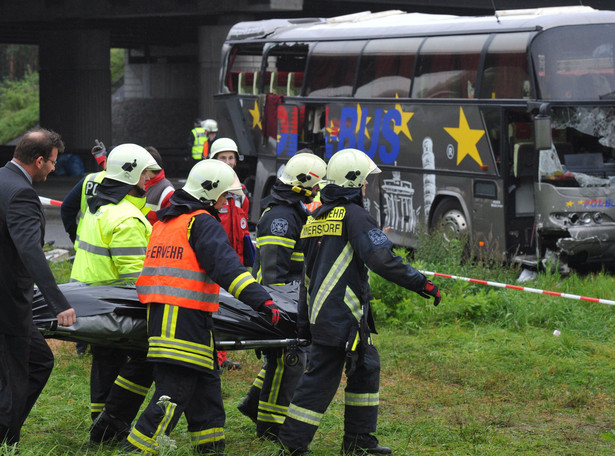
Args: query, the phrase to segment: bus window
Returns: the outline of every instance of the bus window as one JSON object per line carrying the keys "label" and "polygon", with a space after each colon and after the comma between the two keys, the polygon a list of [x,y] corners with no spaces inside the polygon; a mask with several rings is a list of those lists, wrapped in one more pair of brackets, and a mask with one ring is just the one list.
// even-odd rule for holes
{"label": "bus window", "polygon": [[268,83],[263,86],[263,93],[271,93],[285,95],[299,95],[300,92],[306,65],[308,50],[308,44],[276,44],[266,51],[266,71]]}
{"label": "bus window", "polygon": [[475,98],[475,93],[477,72],[480,55],[488,35],[471,35],[467,36],[453,37],[444,36],[427,38],[420,51],[412,92],[412,98]]}
{"label": "bus window", "polygon": [[398,39],[391,39],[373,40],[368,43],[363,52],[359,66],[358,82],[355,97],[367,98],[378,97],[394,98],[399,97],[409,97],[410,89],[416,54],[422,38],[402,38]]}
{"label": "bus window", "polygon": [[615,41],[615,24],[605,25],[571,26],[546,30],[535,38],[531,48],[531,53],[538,80],[539,98],[550,99],[589,99],[612,98],[615,90],[615,77],[613,53],[613,48]]}
{"label": "bus window", "polygon": [[316,45],[309,59],[305,84],[306,95],[313,97],[348,97],[352,95],[359,55],[366,41],[347,41],[345,42],[321,42]]}
{"label": "bus window", "polygon": [[262,44],[249,44],[249,45],[234,46],[229,55],[229,59],[224,80],[224,84],[223,91],[227,93],[254,94],[256,88],[261,67],[263,48]]}
{"label": "bus window", "polygon": [[531,33],[496,34],[489,45],[486,57],[480,91],[480,98],[501,98],[514,99],[529,98],[531,94],[530,81],[528,68],[527,47]]}

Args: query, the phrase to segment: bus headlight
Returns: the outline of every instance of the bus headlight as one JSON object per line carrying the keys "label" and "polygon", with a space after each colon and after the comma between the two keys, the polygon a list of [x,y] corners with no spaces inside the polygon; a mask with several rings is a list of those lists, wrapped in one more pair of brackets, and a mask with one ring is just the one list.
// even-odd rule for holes
{"label": "bus headlight", "polygon": [[603,216],[601,212],[595,212],[593,215],[593,221],[597,224],[601,224],[603,220]]}
{"label": "bus headlight", "polygon": [[568,216],[569,220],[572,225],[575,225],[579,223],[580,219],[578,214],[576,213],[570,213]]}
{"label": "bus headlight", "polygon": [[586,225],[591,224],[593,219],[592,220],[592,215],[589,213],[583,213],[581,217],[581,222]]}

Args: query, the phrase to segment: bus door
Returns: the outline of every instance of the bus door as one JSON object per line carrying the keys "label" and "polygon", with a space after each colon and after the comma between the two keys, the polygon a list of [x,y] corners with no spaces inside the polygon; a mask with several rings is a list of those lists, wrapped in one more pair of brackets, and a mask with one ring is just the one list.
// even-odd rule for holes
{"label": "bus door", "polygon": [[535,182],[537,182],[538,164],[538,155],[535,149],[533,126],[531,116],[523,111],[511,111],[505,114],[506,123],[504,130],[508,132],[505,137],[506,161],[503,171],[505,177],[506,201],[506,237],[508,254],[523,263],[535,265],[536,257],[536,242],[535,197]]}

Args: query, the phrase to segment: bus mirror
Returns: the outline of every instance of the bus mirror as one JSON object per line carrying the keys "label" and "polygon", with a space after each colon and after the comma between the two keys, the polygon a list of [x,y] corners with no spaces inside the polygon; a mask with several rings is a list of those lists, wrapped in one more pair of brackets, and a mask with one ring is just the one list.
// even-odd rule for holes
{"label": "bus mirror", "polygon": [[544,105],[542,105],[539,113],[534,118],[534,130],[535,146],[536,150],[540,150],[551,149],[552,145],[551,126],[551,117],[545,112],[549,108],[543,109]]}
{"label": "bus mirror", "polygon": [[551,120],[550,116],[540,114],[534,117],[535,146],[536,150],[540,150],[551,149],[552,144],[551,129]]}

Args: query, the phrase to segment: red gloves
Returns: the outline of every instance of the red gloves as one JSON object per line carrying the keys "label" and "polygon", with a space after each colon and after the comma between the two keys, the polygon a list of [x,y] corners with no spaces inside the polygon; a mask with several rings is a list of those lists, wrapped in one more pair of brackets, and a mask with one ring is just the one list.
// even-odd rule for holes
{"label": "red gloves", "polygon": [[440,292],[438,288],[434,283],[429,280],[427,280],[422,291],[418,292],[418,294],[425,298],[434,297],[434,303],[433,301],[434,306],[438,306],[441,300],[441,296]]}
{"label": "red gloves", "polygon": [[266,300],[263,306],[263,311],[271,318],[271,322],[273,326],[276,326],[279,321],[280,317],[280,313],[279,309],[272,300]]}

